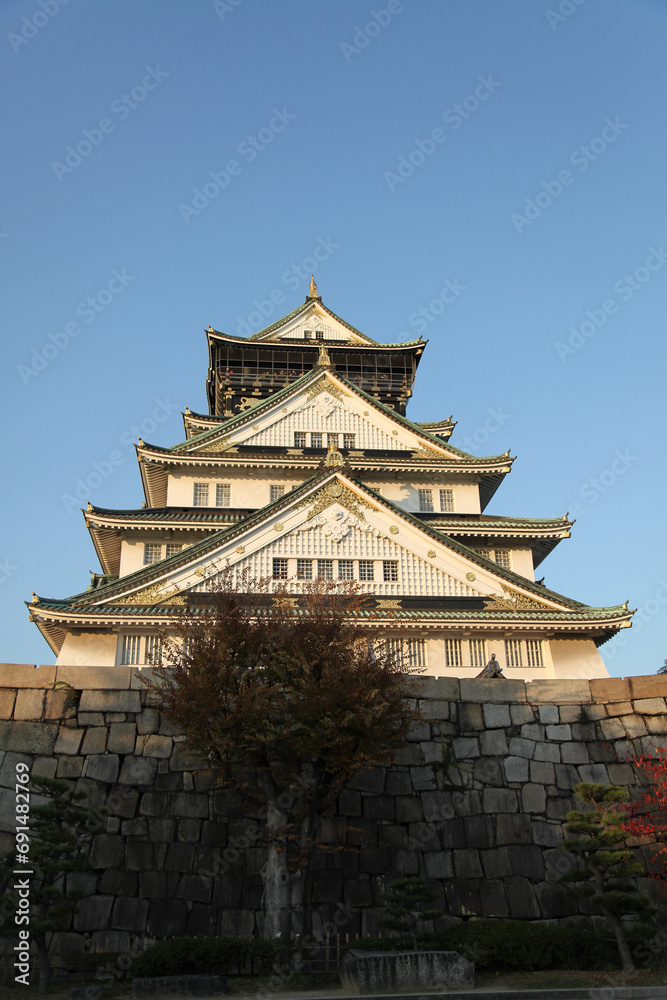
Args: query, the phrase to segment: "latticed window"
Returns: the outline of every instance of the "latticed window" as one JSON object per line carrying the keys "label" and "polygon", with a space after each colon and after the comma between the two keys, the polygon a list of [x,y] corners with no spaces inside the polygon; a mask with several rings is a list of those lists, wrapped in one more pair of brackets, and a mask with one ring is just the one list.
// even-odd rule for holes
{"label": "latticed window", "polygon": [[338,561],[338,575],[340,580],[354,580],[354,564],[353,560],[346,559]]}
{"label": "latticed window", "polygon": [[418,489],[419,499],[419,506],[420,512],[434,512],[433,497],[433,489]]}
{"label": "latticed window", "polygon": [[461,640],[459,639],[447,638],[449,639],[445,639],[445,664],[449,667],[460,667],[462,664],[461,649]]}
{"label": "latticed window", "polygon": [[308,559],[297,559],[297,577],[306,580],[312,580],[313,575],[312,568],[312,560]]}
{"label": "latticed window", "polygon": [[482,556],[488,559],[491,558],[491,550],[487,549],[476,549],[477,553]]}
{"label": "latticed window", "polygon": [[216,483],[216,506],[221,507],[229,507],[231,504],[231,483]]}
{"label": "latticed window", "polygon": [[470,639],[470,664],[474,667],[483,667],[486,663],[486,644],[485,640],[477,639]]}
{"label": "latticed window", "polygon": [[288,576],[288,560],[285,558],[273,558],[273,579],[287,580]]}
{"label": "latticed window", "polygon": [[318,433],[311,433],[311,448],[315,448],[318,449],[323,447],[323,437],[322,433],[316,432]]}
{"label": "latticed window", "polygon": [[144,565],[149,565],[158,562],[161,558],[162,548],[161,544],[149,543],[144,544],[144,557],[143,561]]}
{"label": "latticed window", "polygon": [[512,639],[506,639],[505,643],[506,661],[507,667],[522,667],[522,652],[520,640]]}
{"label": "latticed window", "polygon": [[318,568],[318,578],[326,580],[333,580],[333,560],[329,559],[320,559],[317,564]]}
{"label": "latticed window", "polygon": [[374,580],[374,562],[371,560],[359,560],[359,580],[367,582]]}
{"label": "latticed window", "polygon": [[509,550],[503,549],[495,549],[495,562],[500,566],[506,569],[511,569],[511,554]]}
{"label": "latticed window", "polygon": [[397,666],[412,668],[426,666],[426,644],[424,639],[406,639],[396,638],[385,640],[385,651],[387,656],[390,657]]}
{"label": "latticed window", "polygon": [[284,495],[286,487],[284,485],[272,484],[270,486],[270,502],[274,502]]}
{"label": "latticed window", "polygon": [[306,447],[306,432],[294,432],[294,447],[298,448],[302,448]]}
{"label": "latticed window", "polygon": [[209,498],[209,483],[195,483],[193,491],[193,506],[208,506]]}
{"label": "latticed window", "polygon": [[324,340],[324,332],[322,331],[316,331],[315,334],[315,339],[318,340]]}
{"label": "latticed window", "polygon": [[454,503],[454,490],[449,488],[444,488],[439,490],[440,508],[440,512],[454,512],[455,508]]}
{"label": "latticed window", "polygon": [[327,442],[328,446],[334,445],[338,448],[338,443],[339,437],[338,433],[327,433]]}
{"label": "latticed window", "polygon": [[160,665],[162,658],[162,640],[160,636],[152,635],[146,636],[145,651],[145,662],[154,665]]}
{"label": "latticed window", "polygon": [[394,582],[398,581],[398,561],[392,560],[383,560],[383,580],[386,582]]}
{"label": "latticed window", "polygon": [[343,436],[343,449],[355,449],[355,441],[356,435],[353,433],[344,433]]}
{"label": "latticed window", "polygon": [[133,665],[140,663],[140,647],[141,637],[137,635],[127,635],[122,637],[122,653],[121,657],[123,665]]}
{"label": "latticed window", "polygon": [[529,640],[526,641],[527,665],[529,667],[543,667],[542,644],[541,640]]}
{"label": "latticed window", "polygon": [[182,545],[178,543],[167,543],[166,548],[166,557],[172,556],[181,551]]}

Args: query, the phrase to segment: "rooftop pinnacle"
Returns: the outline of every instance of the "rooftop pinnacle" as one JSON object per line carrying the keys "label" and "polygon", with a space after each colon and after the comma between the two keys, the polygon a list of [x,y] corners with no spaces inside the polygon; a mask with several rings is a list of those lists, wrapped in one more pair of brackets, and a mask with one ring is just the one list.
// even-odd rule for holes
{"label": "rooftop pinnacle", "polygon": [[310,299],[316,299],[320,297],[318,291],[316,283],[313,275],[311,273],[311,276],[307,298]]}

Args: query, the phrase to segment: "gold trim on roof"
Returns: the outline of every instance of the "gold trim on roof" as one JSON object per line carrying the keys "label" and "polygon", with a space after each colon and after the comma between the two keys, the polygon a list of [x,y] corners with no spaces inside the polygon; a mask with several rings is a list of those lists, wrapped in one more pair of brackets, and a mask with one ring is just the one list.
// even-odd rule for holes
{"label": "gold trim on roof", "polygon": [[158,582],[150,586],[141,590],[120,598],[113,599],[113,604],[145,604],[149,605],[154,604],[159,604],[167,602],[171,604],[186,604],[186,597],[176,587],[164,590],[162,582]]}
{"label": "gold trim on roof", "polygon": [[485,610],[546,610],[545,606],[537,601],[525,595],[521,594],[506,587],[502,587],[502,594],[495,594],[485,601]]}
{"label": "gold trim on roof", "polygon": [[367,503],[346,487],[336,481],[322,488],[313,496],[298,502],[293,509],[310,506],[307,517],[310,520],[331,505],[336,503],[345,508],[362,521],[366,519],[362,508],[372,509],[371,505]]}

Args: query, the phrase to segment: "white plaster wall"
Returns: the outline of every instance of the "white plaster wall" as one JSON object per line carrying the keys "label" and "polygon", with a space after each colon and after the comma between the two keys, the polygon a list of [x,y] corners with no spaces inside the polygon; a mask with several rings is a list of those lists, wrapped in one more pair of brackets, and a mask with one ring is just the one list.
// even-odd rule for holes
{"label": "white plaster wall", "polygon": [[[535,576],[532,555],[532,550],[528,549],[510,549],[511,553],[511,569],[518,574],[523,576],[534,582]],[[505,548],[511,548],[508,546],[501,546]]]}
{"label": "white plaster wall", "polygon": [[391,480],[379,478],[365,480],[370,488],[379,491],[382,496],[409,512],[420,512],[418,489],[424,488],[433,490],[434,513],[439,513],[439,496],[438,489],[443,488],[454,488],[454,497],[455,513],[480,513],[479,489],[477,484],[468,482],[464,483],[448,480],[442,480],[434,481],[433,477],[428,478],[418,476],[410,477],[410,483],[398,483],[395,475]]}
{"label": "white plaster wall", "polygon": [[104,634],[85,633],[78,635],[68,634],[56,661],[57,665],[113,666],[116,662],[116,653],[117,637],[112,634]]}
{"label": "white plaster wall", "polygon": [[175,474],[169,474],[167,498],[167,506],[193,507],[194,483],[209,483],[209,506],[215,507],[215,485],[219,482],[231,483],[231,507],[258,509],[270,503],[270,484],[284,485],[286,493],[303,481],[303,477],[291,476],[279,470],[258,472],[256,476],[246,474],[236,474],[233,469],[223,475],[219,473],[215,475],[204,473],[198,476]]}
{"label": "white plaster wall", "polygon": [[549,642],[556,678],[586,679],[600,677],[608,677],[609,673],[595,644],[591,639],[554,639]]}

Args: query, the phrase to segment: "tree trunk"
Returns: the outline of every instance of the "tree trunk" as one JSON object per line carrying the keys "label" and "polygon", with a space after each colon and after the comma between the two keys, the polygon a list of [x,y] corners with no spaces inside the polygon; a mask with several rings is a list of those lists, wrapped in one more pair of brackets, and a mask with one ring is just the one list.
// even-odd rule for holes
{"label": "tree trunk", "polygon": [[33,936],[38,950],[39,988],[40,993],[48,992],[50,980],[50,971],[48,949],[45,932],[41,932]]}
{"label": "tree trunk", "polygon": [[273,798],[267,798],[267,825],[269,838],[267,863],[263,871],[264,891],[264,906],[265,916],[263,937],[268,940],[280,940],[288,944],[291,936],[291,875],[287,863],[287,847],[285,839],[278,832],[287,825],[288,817]]}
{"label": "tree trunk", "polygon": [[614,932],[622,964],[623,971],[635,971],[635,966],[628,943],[625,930],[619,917],[601,905],[600,909]]}

